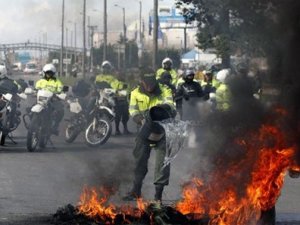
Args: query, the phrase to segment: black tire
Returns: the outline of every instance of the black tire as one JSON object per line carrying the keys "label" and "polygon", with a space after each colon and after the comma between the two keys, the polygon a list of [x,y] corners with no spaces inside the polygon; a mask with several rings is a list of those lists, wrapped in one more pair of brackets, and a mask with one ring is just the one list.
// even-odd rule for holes
{"label": "black tire", "polygon": [[77,126],[72,124],[68,124],[65,131],[65,141],[68,143],[72,143],[77,137],[80,132],[80,130]]}
{"label": "black tire", "polygon": [[27,150],[30,152],[34,152],[36,150],[40,140],[39,139],[39,118],[38,116],[34,114],[32,117],[31,121],[29,125],[29,129],[28,130],[26,144],[27,142]]}
{"label": "black tire", "polygon": [[39,146],[39,147],[43,149],[44,148],[46,147],[48,141],[48,137],[44,135],[42,135],[41,137],[40,135]]}
{"label": "black tire", "polygon": [[[112,132],[112,125],[110,120],[105,116],[106,117],[101,117],[101,118],[97,120],[96,129],[93,130],[93,120],[87,127],[85,133],[85,140],[86,144],[90,147],[97,147],[101,145],[105,144],[110,137]],[[94,139],[93,141],[92,136],[96,135],[100,135],[98,134],[102,135],[100,137],[96,137],[95,141]]]}
{"label": "black tire", "polygon": [[3,146],[5,145],[6,136],[8,136],[2,131],[0,131],[0,145]]}

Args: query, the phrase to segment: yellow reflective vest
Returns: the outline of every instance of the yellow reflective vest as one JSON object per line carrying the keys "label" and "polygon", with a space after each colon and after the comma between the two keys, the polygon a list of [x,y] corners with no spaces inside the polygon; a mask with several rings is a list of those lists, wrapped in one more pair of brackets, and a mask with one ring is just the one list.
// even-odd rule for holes
{"label": "yellow reflective vest", "polygon": [[63,85],[61,81],[60,80],[56,78],[47,80],[43,78],[43,79],[38,80],[35,85],[35,86],[36,89],[40,89],[47,90],[53,93],[61,93],[63,89]]}
{"label": "yellow reflective vest", "polygon": [[122,86],[123,87],[123,84],[119,81],[112,75],[106,74],[100,74],[96,76],[95,83],[104,82],[108,83],[114,90],[118,90],[123,88],[120,88]]}
{"label": "yellow reflective vest", "polygon": [[154,106],[161,104],[168,104],[173,108],[175,108],[172,95],[172,90],[167,87],[167,86],[160,84],[159,85],[159,93],[156,95],[150,95],[142,91],[140,85],[131,92],[129,108],[129,112],[131,116],[134,116],[140,114],[144,114],[146,110],[147,110]]}
{"label": "yellow reflective vest", "polygon": [[[172,78],[172,84],[176,86],[178,78],[176,71],[174,69],[170,69],[172,70],[168,71],[170,74]],[[156,75],[156,79],[160,79],[161,75],[166,71],[164,68],[161,68],[157,70]]]}
{"label": "yellow reflective vest", "polygon": [[217,109],[222,111],[226,111],[230,108],[231,94],[231,93],[229,89],[228,85],[221,83],[219,87],[217,88],[216,93],[216,107]]}

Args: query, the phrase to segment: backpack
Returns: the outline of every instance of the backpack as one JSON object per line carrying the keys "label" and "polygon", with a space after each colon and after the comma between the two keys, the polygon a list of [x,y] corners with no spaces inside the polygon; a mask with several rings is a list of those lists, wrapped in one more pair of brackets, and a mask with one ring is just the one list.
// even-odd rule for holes
{"label": "backpack", "polygon": [[72,87],[72,91],[76,96],[80,97],[84,97],[88,95],[90,91],[91,86],[88,82],[83,79],[81,79],[77,81],[76,82]]}

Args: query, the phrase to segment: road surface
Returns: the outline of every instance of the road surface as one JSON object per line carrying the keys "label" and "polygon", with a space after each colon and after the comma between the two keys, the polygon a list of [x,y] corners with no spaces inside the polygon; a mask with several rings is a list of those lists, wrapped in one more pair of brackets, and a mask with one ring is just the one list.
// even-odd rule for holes
{"label": "road surface", "polygon": [[[44,150],[32,153],[27,152],[25,140],[26,136],[26,131],[22,124],[13,134],[14,139],[17,143],[16,145],[8,140],[6,146],[0,148],[0,224],[40,224],[37,222],[32,222],[31,219],[41,217],[55,213],[58,208],[70,203],[76,205],[79,199],[80,194],[84,186],[95,186],[107,183],[112,183],[120,188],[114,201],[120,202],[120,197],[126,193],[130,187],[132,176],[133,161],[132,156],[132,149],[134,145],[134,135],[122,136],[114,136],[104,145],[95,149],[89,148],[84,144],[84,140],[82,135],[77,138],[73,144],[67,144],[64,140],[63,128],[66,124],[63,121],[61,128],[60,135],[52,138],[54,144],[54,148],[50,147]],[[184,181],[188,180],[190,172],[193,166],[193,156],[198,153],[196,149],[184,149],[174,161],[172,165],[170,184],[166,189],[163,198],[171,202],[180,198],[181,185]],[[291,221],[295,220],[300,221],[300,179],[292,179],[287,176],[281,196],[277,204],[277,221]],[[151,199],[154,194],[154,189],[152,184],[153,176],[154,160],[149,159],[149,172],[144,183],[143,194],[146,199]],[[38,79],[38,76],[23,76],[27,79]],[[131,121],[130,126],[131,131],[136,130]],[[22,109],[24,109],[26,103],[22,102]]]}

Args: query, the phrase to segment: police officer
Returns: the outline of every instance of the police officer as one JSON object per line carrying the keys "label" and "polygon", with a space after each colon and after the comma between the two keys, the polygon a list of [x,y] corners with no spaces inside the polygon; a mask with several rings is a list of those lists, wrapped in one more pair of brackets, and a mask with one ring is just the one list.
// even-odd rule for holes
{"label": "police officer", "polygon": [[104,61],[101,66],[102,73],[96,76],[95,81],[96,87],[99,89],[108,88],[112,88],[116,90],[118,89],[119,84],[118,80],[114,77],[113,72],[113,68],[112,64],[108,61]]}
{"label": "police officer", "polygon": [[196,102],[195,101],[202,99],[203,95],[203,91],[199,82],[194,81],[195,72],[191,69],[187,69],[183,74],[183,78],[184,82],[178,85],[176,92],[175,98],[176,102],[176,106],[178,111],[181,116],[181,118],[185,117],[186,120],[188,116],[189,115],[183,115],[183,100],[190,101],[189,105],[193,107],[194,107]]}
{"label": "police officer", "polygon": [[156,73],[156,78],[159,79],[160,79],[162,75],[165,71],[169,72],[172,78],[172,79],[171,83],[176,86],[178,78],[176,71],[173,68],[173,61],[169,58],[165,58],[162,62],[162,68],[158,69]]}
{"label": "police officer", "polygon": [[127,92],[128,90],[128,86],[125,82],[120,80],[125,76],[122,76],[119,72],[118,77],[118,84],[116,93],[115,104],[115,127],[116,131],[115,134],[117,135],[121,135],[121,132],[119,126],[121,121],[122,121],[123,127],[123,134],[131,134],[131,133],[128,129],[127,122],[128,124],[129,118],[129,109],[128,96]]}
{"label": "police officer", "polygon": [[131,92],[129,112],[133,119],[133,121],[142,127],[137,135],[135,147],[133,151],[133,155],[135,159],[134,180],[131,191],[122,199],[127,201],[134,200],[141,196],[141,192],[143,181],[148,171],[147,167],[152,146],[156,148],[155,176],[154,180],[155,190],[155,200],[161,202],[163,190],[165,185],[168,185],[170,173],[170,166],[168,165],[164,167],[163,164],[166,153],[166,142],[164,133],[159,137],[152,136],[147,138],[143,135],[143,128],[145,128],[147,123],[147,116],[150,109],[155,106],[162,105],[171,112],[172,116],[176,116],[174,114],[175,110],[172,95],[172,91],[167,87],[158,83],[156,79],[153,71],[148,71],[142,75],[140,85]]}
{"label": "police officer", "polygon": [[[61,81],[57,78],[55,77],[56,69],[54,65],[52,64],[46,64],[43,68],[43,78],[37,81],[35,85],[35,89],[40,89],[47,90],[55,94],[60,94],[63,90],[63,85]],[[55,115],[57,115],[53,118],[55,123],[53,127],[53,134],[58,135],[59,133],[58,129],[60,121],[61,121],[64,115],[64,106],[62,102],[58,100],[57,100],[53,102],[54,111],[56,112]]]}

